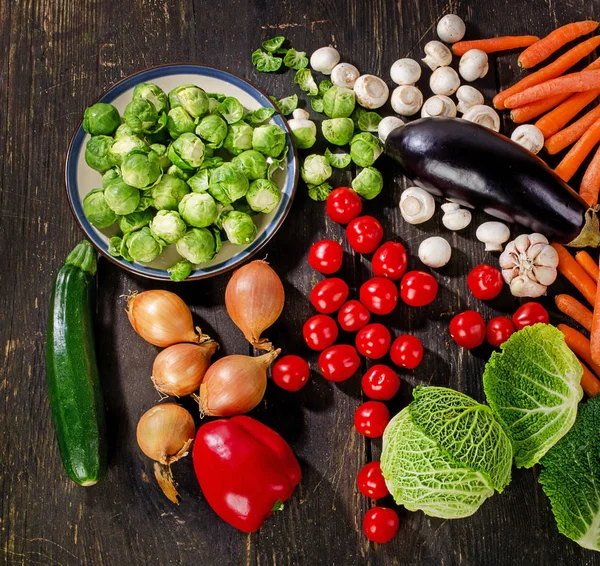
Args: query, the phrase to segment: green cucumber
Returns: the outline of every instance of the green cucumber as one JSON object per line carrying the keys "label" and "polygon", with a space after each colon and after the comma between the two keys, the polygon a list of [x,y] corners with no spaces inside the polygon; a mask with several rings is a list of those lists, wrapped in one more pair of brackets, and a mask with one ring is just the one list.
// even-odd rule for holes
{"label": "green cucumber", "polygon": [[83,241],[74,248],[57,274],[52,294],[47,334],[47,376],[50,406],[61,457],[68,476],[75,482],[83,486],[94,485],[106,471],[106,441],[103,396],[96,361],[93,326],[93,306],[94,278],[96,271],[96,255],[89,241]]}

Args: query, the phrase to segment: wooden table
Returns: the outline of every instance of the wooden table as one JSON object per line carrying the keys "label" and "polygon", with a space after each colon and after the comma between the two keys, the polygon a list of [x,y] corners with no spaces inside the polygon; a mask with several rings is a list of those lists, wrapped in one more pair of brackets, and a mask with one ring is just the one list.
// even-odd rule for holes
{"label": "wooden table", "polygon": [[[134,334],[125,316],[123,296],[132,290],[166,288],[179,292],[192,307],[199,324],[222,344],[222,354],[249,353],[249,347],[225,313],[223,298],[228,275],[193,284],[161,284],[133,277],[101,259],[97,282],[97,349],[104,387],[110,440],[110,469],[98,486],[84,489],[70,482],[63,473],[48,409],[44,362],[45,328],[52,279],[69,250],[81,237],[66,202],[63,180],[64,154],[85,107],[117,80],[150,65],[187,61],[218,66],[247,78],[278,98],[295,91],[291,75],[259,75],[250,64],[250,53],[266,38],[283,32],[296,48],[309,50],[334,42],[346,60],[387,80],[390,64],[399,57],[422,57],[424,43],[435,38],[435,24],[444,13],[456,12],[467,21],[468,38],[507,34],[545,34],[557,25],[579,19],[600,17],[598,3],[582,0],[546,3],[541,0],[495,2],[350,0],[275,2],[152,0],[123,1],[9,0],[0,3],[0,243],[0,313],[3,360],[0,367],[0,483],[1,487],[0,560],[3,564],[76,565],[256,564],[317,565],[383,564],[548,565],[600,564],[598,556],[577,546],[557,532],[548,501],[537,482],[537,470],[515,470],[508,490],[486,502],[473,518],[448,522],[400,510],[401,528],[393,542],[380,548],[368,543],[361,530],[362,516],[372,503],[358,493],[355,481],[359,468],[379,455],[382,443],[360,437],[352,427],[353,412],[362,400],[359,377],[335,386],[316,375],[302,392],[290,395],[269,383],[266,398],[254,415],[284,435],[300,458],[304,477],[292,500],[255,535],[240,534],[215,516],[199,491],[189,457],[173,467],[183,500],[178,507],[165,500],[154,481],[151,464],[136,446],[135,429],[139,416],[159,400],[149,378],[155,349]],[[465,277],[471,266],[484,261],[496,262],[474,238],[475,228],[484,218],[478,214],[469,229],[457,234],[442,230],[440,216],[419,228],[402,223],[397,205],[405,181],[384,158],[379,161],[387,183],[383,194],[364,208],[383,222],[387,237],[399,237],[411,251],[411,266],[420,266],[415,254],[420,240],[440,232],[449,238],[455,251],[451,264],[438,272],[442,291],[431,308],[414,310],[401,306],[387,319],[396,334],[409,330],[421,338],[427,349],[423,364],[415,372],[402,372],[402,391],[389,407],[395,412],[406,405],[416,384],[451,386],[483,400],[481,373],[490,350],[482,348],[472,353],[455,347],[446,330],[450,315],[473,306],[486,316],[515,309],[508,293],[488,305],[475,301],[466,288]],[[289,218],[262,253],[284,279],[287,297],[285,314],[267,335],[286,352],[308,356],[314,370],[317,356],[308,352],[301,339],[300,326],[312,313],[307,294],[320,277],[305,264],[309,244],[326,236],[345,243],[344,277],[351,282],[353,294],[370,273],[369,259],[353,254],[343,239],[343,228],[326,220],[323,204],[311,201],[301,183]],[[519,76],[515,55],[491,58],[489,75],[477,84],[488,98]],[[505,115],[505,131],[512,131]]]}

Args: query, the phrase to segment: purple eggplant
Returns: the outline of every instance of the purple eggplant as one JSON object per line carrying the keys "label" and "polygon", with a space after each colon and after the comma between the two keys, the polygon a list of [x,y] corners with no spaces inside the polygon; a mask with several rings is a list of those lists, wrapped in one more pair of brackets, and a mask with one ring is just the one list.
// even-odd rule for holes
{"label": "purple eggplant", "polygon": [[536,155],[502,135],[482,126],[458,118],[422,118],[392,131],[386,141],[385,150],[401,167],[404,174],[418,186],[435,195],[481,210],[501,220],[518,224],[534,232],[542,233],[552,241],[577,247],[596,246],[600,245],[600,233],[598,219],[594,211]]}

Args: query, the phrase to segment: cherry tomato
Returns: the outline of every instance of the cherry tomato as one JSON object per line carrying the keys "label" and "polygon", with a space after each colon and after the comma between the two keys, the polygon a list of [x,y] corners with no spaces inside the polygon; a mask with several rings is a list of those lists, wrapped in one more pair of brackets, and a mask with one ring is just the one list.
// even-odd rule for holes
{"label": "cherry tomato", "polygon": [[362,210],[362,202],[360,197],[353,189],[346,187],[340,187],[333,190],[326,199],[326,212],[329,218],[333,221],[342,224],[346,224],[359,215]]}
{"label": "cherry tomato", "polygon": [[456,315],[450,322],[450,333],[455,342],[459,345],[467,349],[474,348],[481,345],[485,339],[486,335],[486,327],[484,319],[478,312],[472,310],[468,310]]}
{"label": "cherry tomato", "polygon": [[366,512],[363,521],[363,530],[366,536],[370,541],[382,544],[386,543],[393,539],[397,532],[399,527],[399,519],[397,514],[393,509],[377,506],[370,509]]}
{"label": "cherry tomato", "polygon": [[527,302],[517,309],[517,311],[512,315],[512,320],[517,330],[519,330],[525,327],[538,323],[549,323],[549,315],[546,309],[541,304],[534,302]]}
{"label": "cherry tomato", "polygon": [[383,229],[380,223],[372,216],[361,216],[352,220],[348,225],[346,229],[346,236],[349,243],[353,250],[362,254],[369,254],[376,250],[383,237]]}
{"label": "cherry tomato", "polygon": [[400,367],[411,369],[416,368],[422,361],[424,350],[421,342],[417,337],[405,334],[397,337],[392,344],[390,352],[390,356],[394,364]]}
{"label": "cherry tomato", "polygon": [[399,280],[405,272],[407,267],[407,255],[405,247],[401,243],[389,241],[380,246],[376,251],[372,259],[372,271],[375,276],[384,277],[388,278],[394,281]]}
{"label": "cherry tomato", "polygon": [[380,277],[375,277],[368,280],[361,286],[359,295],[361,303],[371,312],[378,315],[386,315],[392,312],[396,306],[398,301],[398,289],[394,283],[388,279]]}
{"label": "cherry tomato", "polygon": [[272,368],[271,373],[273,380],[278,386],[287,391],[296,392],[306,385],[310,374],[310,370],[306,361],[296,355],[286,355],[275,362]]}
{"label": "cherry tomato", "polygon": [[438,291],[438,284],[435,278],[431,275],[422,271],[411,271],[406,273],[402,279],[400,287],[400,295],[404,302],[411,306],[421,307],[431,303],[436,298]]}
{"label": "cherry tomato", "polygon": [[389,331],[383,324],[377,323],[373,323],[365,326],[356,334],[356,348],[360,354],[370,359],[378,359],[386,355],[389,350],[391,341],[391,335]]}
{"label": "cherry tomato", "polygon": [[468,275],[467,280],[468,287],[476,298],[482,300],[489,300],[498,296],[502,290],[503,284],[503,279],[499,270],[487,264],[480,264],[473,268]]}
{"label": "cherry tomato", "polygon": [[362,494],[372,499],[380,499],[390,494],[386,484],[378,461],[373,461],[362,467],[357,476],[357,482],[359,490]]}
{"label": "cherry tomato", "polygon": [[487,325],[486,334],[487,342],[494,347],[498,347],[506,341],[514,333],[515,329],[513,322],[508,317],[499,316],[490,320]]}
{"label": "cherry tomato", "polygon": [[370,319],[370,314],[366,307],[356,300],[350,300],[342,306],[338,314],[338,321],[340,326],[344,331],[351,332],[356,332],[366,325]]}
{"label": "cherry tomato", "polygon": [[364,436],[371,438],[378,438],[382,436],[386,427],[390,420],[390,414],[386,405],[378,401],[367,401],[359,406],[354,415],[354,424],[357,431]]}
{"label": "cherry tomato", "polygon": [[303,326],[303,336],[308,346],[314,350],[320,351],[334,344],[338,336],[338,328],[333,318],[327,315],[319,314],[308,319]]}
{"label": "cherry tomato", "polygon": [[341,307],[348,297],[349,291],[348,285],[341,278],[328,278],[316,284],[310,294],[310,301],[319,312],[326,314],[330,314],[336,311]]}
{"label": "cherry tomato", "polygon": [[329,347],[320,354],[318,361],[319,367],[324,377],[329,381],[338,382],[346,380],[356,373],[360,365],[360,359],[355,348],[349,345],[335,345]]}
{"label": "cherry tomato", "polygon": [[308,258],[309,265],[318,272],[329,275],[334,273],[339,270],[342,264],[343,256],[343,251],[342,247],[339,243],[332,240],[322,240],[315,243],[311,246]]}
{"label": "cherry tomato", "polygon": [[366,396],[373,399],[384,401],[392,399],[396,394],[400,387],[400,380],[396,372],[389,367],[383,364],[377,364],[372,366],[363,376],[361,382],[362,388]]}

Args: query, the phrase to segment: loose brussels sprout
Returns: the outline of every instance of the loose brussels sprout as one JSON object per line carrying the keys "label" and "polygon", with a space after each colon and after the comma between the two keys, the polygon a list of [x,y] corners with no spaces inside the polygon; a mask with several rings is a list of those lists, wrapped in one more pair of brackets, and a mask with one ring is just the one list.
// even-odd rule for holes
{"label": "loose brussels sprout", "polygon": [[177,241],[176,246],[177,252],[184,258],[194,264],[199,264],[211,261],[217,253],[217,243],[212,231],[206,228],[192,228],[187,231],[185,235]]}
{"label": "loose brussels sprout", "polygon": [[257,230],[255,223],[248,214],[233,210],[235,211],[228,212],[223,220],[222,225],[228,239],[232,244],[239,245],[245,245],[250,243],[256,238]]}
{"label": "loose brussels sprout", "polygon": [[124,136],[135,136],[139,137],[131,128],[130,126],[125,123],[122,123],[116,130],[114,134],[114,137],[115,141]]}
{"label": "loose brussels sprout", "polygon": [[276,36],[262,42],[262,48],[266,51],[270,53],[275,53],[281,48],[285,41],[285,36]]}
{"label": "loose brussels sprout", "polygon": [[350,118],[333,118],[335,119],[324,120],[322,123],[322,133],[326,140],[332,144],[342,146],[347,144],[351,141],[354,131],[354,121]]}
{"label": "loose brussels sprout", "polygon": [[163,171],[167,170],[172,164],[168,157],[167,148],[164,144],[155,143],[150,146],[150,150],[154,151],[157,155],[159,159],[160,166]]}
{"label": "loose brussels sprout", "polygon": [[275,103],[281,113],[285,116],[291,115],[293,111],[297,109],[298,105],[298,96],[296,94],[280,99]]}
{"label": "loose brussels sprout", "polygon": [[121,167],[121,172],[123,180],[130,185],[142,189],[149,187],[158,180],[162,173],[159,156],[153,151],[146,152],[138,150],[134,150],[124,157]]}
{"label": "loose brussels sprout", "polygon": [[245,110],[241,103],[236,99],[232,97],[226,97],[220,104],[216,111],[226,120],[227,124],[233,124],[241,120],[244,116]]}
{"label": "loose brussels sprout", "polygon": [[310,69],[306,68],[300,68],[296,73],[294,77],[294,83],[298,84],[299,88],[305,92],[312,97],[318,95],[319,91],[318,87],[313,77]]}
{"label": "loose brussels sprout", "polygon": [[109,207],[104,195],[104,191],[101,189],[94,189],[83,198],[83,208],[85,216],[94,227],[101,229],[106,228],[112,225],[117,219],[117,217],[113,210]]}
{"label": "loose brussels sprout", "polygon": [[132,213],[136,210],[140,200],[140,191],[136,188],[129,185],[121,179],[112,183],[105,189],[104,194],[108,206],[118,215],[127,215]]}
{"label": "loose brussels sprout", "polygon": [[139,262],[143,262],[147,263],[152,261],[158,257],[162,251],[163,246],[153,235],[148,227],[144,227],[139,230],[128,234],[125,238],[127,249],[132,259]]}
{"label": "loose brussels sprout", "polygon": [[133,94],[133,98],[141,98],[146,100],[152,104],[158,114],[160,114],[167,111],[167,97],[163,90],[158,85],[151,83],[139,83],[134,89]]}
{"label": "loose brussels sprout", "polygon": [[259,179],[252,182],[249,187],[248,191],[246,195],[246,199],[251,209],[257,212],[261,212],[266,214],[272,212],[279,202],[281,197],[279,189],[275,183],[266,179]]}
{"label": "loose brussels sprout", "polygon": [[234,201],[245,196],[249,187],[249,183],[248,179],[237,164],[231,163],[225,163],[212,171],[210,179],[209,189],[208,191],[213,198],[225,205],[229,205]]}
{"label": "loose brussels sprout", "polygon": [[186,227],[185,223],[178,212],[169,210],[159,210],[150,223],[149,227],[153,235],[167,244],[175,243],[178,240],[186,233]]}
{"label": "loose brussels sprout", "polygon": [[166,270],[171,274],[170,279],[172,281],[178,282],[184,280],[192,273],[194,266],[192,263],[185,259],[178,262]]}
{"label": "loose brussels sprout", "polygon": [[193,85],[183,85],[174,89],[169,92],[169,101],[171,108],[182,107],[186,110],[186,112],[194,118],[198,118],[207,113],[209,105],[209,100],[207,95],[204,90],[197,86]]}
{"label": "loose brussels sprout", "polygon": [[312,185],[320,185],[329,179],[332,174],[332,169],[327,159],[321,155],[313,154],[306,157],[301,169],[301,175],[305,183]]}
{"label": "loose brussels sprout", "polygon": [[278,159],[270,158],[270,162],[268,167],[267,176],[268,180],[272,180],[273,176],[278,169],[283,169],[286,162],[288,151],[288,146],[286,145],[285,149]]}
{"label": "loose brussels sprout", "polygon": [[351,155],[348,153],[333,153],[327,148],[325,152],[325,156],[331,166],[337,168],[342,169],[350,165],[351,161]]}
{"label": "loose brussels sprout", "polygon": [[319,82],[318,89],[318,96],[323,97],[324,95],[333,85],[332,81],[328,79],[324,79]]}
{"label": "loose brussels sprout", "polygon": [[186,181],[191,178],[193,172],[189,171],[185,171],[181,169],[176,165],[172,165],[168,168],[167,173],[180,179]]}
{"label": "loose brussels sprout", "polygon": [[224,141],[223,147],[233,155],[238,155],[244,151],[252,149],[253,129],[250,125],[243,121],[239,121],[230,125],[228,133]]}
{"label": "loose brussels sprout", "polygon": [[366,167],[360,171],[360,173],[352,180],[352,188],[362,197],[368,200],[370,200],[379,195],[383,187],[383,179],[381,173],[376,169],[372,167]]}
{"label": "loose brussels sprout", "polygon": [[299,52],[292,48],[290,48],[286,53],[283,59],[283,62],[286,67],[296,70],[307,67],[309,61],[306,56],[306,52]]}
{"label": "loose brussels sprout", "polygon": [[113,138],[103,135],[90,137],[86,145],[85,154],[85,161],[91,168],[103,173],[112,167],[114,164],[110,151],[113,144]]}
{"label": "loose brussels sprout", "polygon": [[287,122],[292,132],[296,145],[300,149],[307,149],[315,145],[317,132],[316,124],[307,117],[308,113],[301,110],[294,112],[294,117]]}
{"label": "loose brussels sprout", "polygon": [[254,130],[252,138],[252,148],[268,156],[275,158],[279,156],[285,146],[286,140],[286,135],[284,130],[280,127],[276,125],[265,125],[259,127]]}
{"label": "loose brussels sprout", "polygon": [[121,123],[121,120],[118,111],[113,105],[99,102],[87,108],[84,112],[83,127],[86,132],[92,135],[113,135]]}
{"label": "loose brussels sprout", "polygon": [[232,162],[240,165],[242,171],[249,180],[261,179],[266,177],[268,167],[266,159],[263,154],[255,150],[247,150],[235,157]]}
{"label": "loose brussels sprout", "polygon": [[185,133],[193,133],[196,126],[194,120],[181,105],[170,110],[167,116],[167,128],[170,135],[173,139],[177,139],[181,135]]}
{"label": "loose brussels sprout", "polygon": [[215,148],[221,147],[227,135],[228,129],[227,122],[220,116],[216,114],[203,117],[195,129],[196,135],[208,142]]}
{"label": "loose brussels sprout", "polygon": [[275,57],[270,53],[266,52],[259,48],[252,53],[251,60],[253,64],[259,72],[276,72],[281,66],[284,60],[279,57]]}
{"label": "loose brussels sprout", "polygon": [[203,193],[208,191],[209,187],[210,180],[211,174],[211,169],[203,168],[198,170],[196,174],[188,179],[187,183],[191,189],[195,193]]}
{"label": "loose brussels sprout", "polygon": [[152,189],[152,197],[154,201],[154,207],[158,210],[172,210],[177,211],[179,203],[184,196],[190,192],[186,182],[174,175],[168,173],[163,175],[159,182],[154,185]]}
{"label": "loose brussels sprout", "polygon": [[209,226],[215,222],[218,216],[218,210],[216,202],[211,195],[206,193],[192,193],[185,195],[180,202],[178,207],[179,213],[186,223],[192,226],[201,228]]}
{"label": "loose brussels sprout", "polygon": [[134,98],[126,107],[123,115],[125,122],[131,129],[135,133],[146,133],[151,131],[157,122],[158,118],[158,114],[154,106],[148,101],[142,98]]}
{"label": "loose brussels sprout", "polygon": [[109,239],[108,253],[115,257],[120,257],[121,255],[120,249],[122,244],[122,238],[118,236],[114,236]]}
{"label": "loose brussels sprout", "polygon": [[357,165],[361,167],[368,167],[372,165],[381,154],[384,151],[382,145],[378,138],[372,134],[367,132],[363,132],[356,135],[351,141],[350,150],[352,161]]}
{"label": "loose brussels sprout", "polygon": [[141,212],[146,210],[151,207],[154,207],[154,201],[149,190],[145,194],[143,191],[137,208],[135,212]]}
{"label": "loose brussels sprout", "polygon": [[201,139],[192,133],[184,133],[171,144],[168,149],[168,157],[173,164],[184,170],[194,170],[201,166],[204,156],[205,146]]}
{"label": "loose brussels sprout", "polygon": [[130,153],[135,150],[147,151],[148,147],[144,141],[144,140],[135,135],[129,135],[125,134],[117,138],[116,138],[110,149],[110,155],[113,162],[117,165],[121,165],[125,157]]}
{"label": "loose brussels sprout", "polygon": [[310,103],[311,105],[312,110],[313,110],[318,113],[323,113],[324,111],[324,107],[323,98],[320,96],[311,97]]}
{"label": "loose brussels sprout", "polygon": [[135,211],[119,218],[119,226],[122,232],[125,234],[132,232],[150,224],[153,216],[153,212],[147,209],[143,211]]}
{"label": "loose brussels sprout", "polygon": [[106,188],[108,186],[113,182],[121,178],[120,175],[120,170],[116,167],[115,167],[108,170],[103,174],[102,179],[102,188]]}
{"label": "loose brussels sprout", "polygon": [[309,196],[312,200],[319,201],[325,201],[331,192],[332,188],[331,184],[326,182],[319,185],[308,185],[308,192]]}
{"label": "loose brussels sprout", "polygon": [[323,112],[330,118],[350,117],[355,107],[355,92],[347,87],[333,86],[323,94]]}

